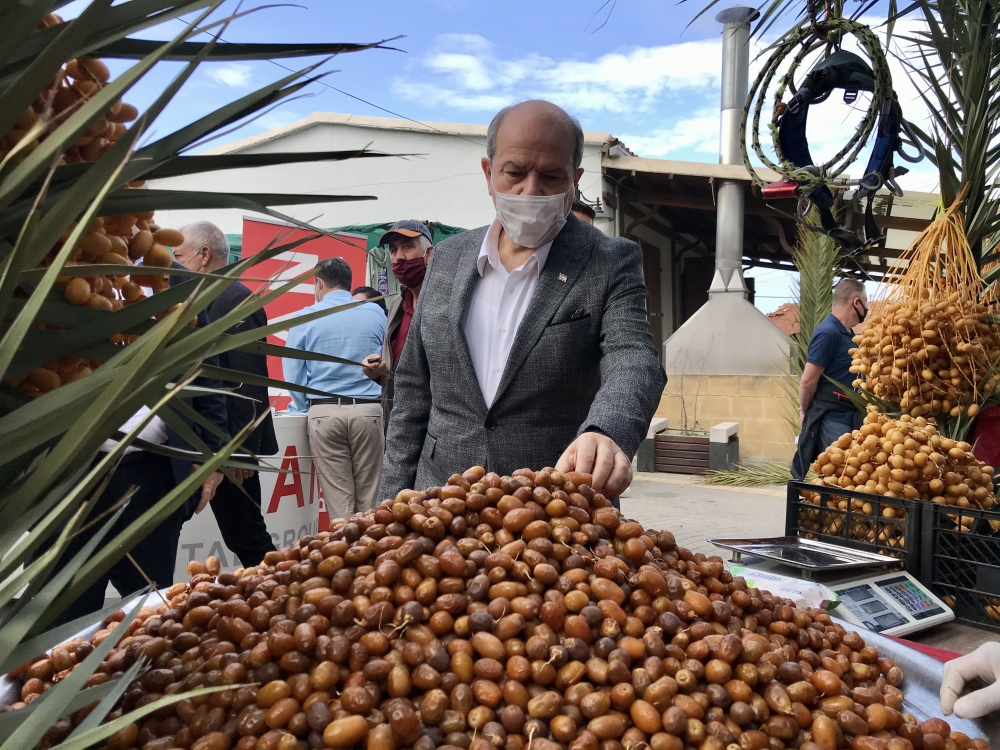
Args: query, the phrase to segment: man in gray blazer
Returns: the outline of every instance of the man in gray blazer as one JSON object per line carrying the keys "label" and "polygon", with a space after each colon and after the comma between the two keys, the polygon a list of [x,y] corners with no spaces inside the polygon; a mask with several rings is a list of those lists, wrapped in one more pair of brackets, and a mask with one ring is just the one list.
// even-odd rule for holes
{"label": "man in gray blazer", "polygon": [[607,236],[569,213],[580,177],[584,140],[580,125],[561,109],[547,102],[529,101],[501,110],[490,123],[482,166],[498,215],[493,224],[458,235],[436,245],[395,378],[395,396],[378,498],[390,498],[403,489],[443,485],[451,475],[477,464],[502,474],[524,467],[593,473],[595,489],[615,497],[631,483],[631,460],[658,404],[666,379],[653,346],[646,316],[641,251],[635,242]]}

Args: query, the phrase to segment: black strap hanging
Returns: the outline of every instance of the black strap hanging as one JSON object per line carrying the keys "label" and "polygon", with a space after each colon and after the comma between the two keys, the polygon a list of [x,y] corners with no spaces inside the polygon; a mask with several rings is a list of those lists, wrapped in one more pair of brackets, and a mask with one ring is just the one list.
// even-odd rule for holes
{"label": "black strap hanging", "polygon": [[[902,195],[895,179],[909,170],[894,166],[894,156],[898,154],[907,161],[916,161],[924,156],[918,145],[914,157],[903,152],[904,135],[916,145],[902,115],[880,44],[869,28],[843,18],[830,18],[804,27],[778,47],[764,66],[750,93],[744,115],[743,157],[750,173],[761,187],[765,200],[795,197],[817,206],[823,232],[829,235],[849,254],[856,254],[883,241],[885,237],[874,220],[873,203],[875,194],[883,185],[896,195]],[[865,118],[847,144],[826,164],[816,165],[810,153],[806,131],[810,107],[825,102],[836,89],[842,90],[845,103],[854,104],[860,92],[871,93],[873,99]],[[838,48],[814,66],[788,102],[780,102],[784,89],[791,86],[793,73],[808,54],[835,36],[838,42],[845,31],[858,37],[873,62],[871,66],[860,55]],[[788,70],[781,79],[776,97],[779,101],[772,118],[772,139],[779,163],[771,162],[760,147],[758,132],[765,91],[781,62],[794,52],[794,56]],[[867,198],[863,233],[861,237],[839,225],[833,214],[834,200],[833,187],[846,187],[857,185],[860,197]],[[779,182],[765,184],[756,174],[747,154],[745,130],[751,107],[754,111],[752,139],[754,150],[765,164],[783,176]],[[858,156],[874,130],[876,135],[864,175],[859,181],[838,177]]]}

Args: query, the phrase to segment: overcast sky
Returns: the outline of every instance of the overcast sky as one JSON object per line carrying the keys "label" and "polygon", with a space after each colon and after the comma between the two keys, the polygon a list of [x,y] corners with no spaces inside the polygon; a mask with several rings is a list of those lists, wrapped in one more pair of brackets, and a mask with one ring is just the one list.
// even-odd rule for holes
{"label": "overcast sky", "polygon": [[[401,116],[420,121],[486,123],[499,107],[527,98],[547,98],[563,106],[588,129],[610,132],[641,156],[711,162],[718,160],[720,29],[711,12],[687,27],[702,6],[701,1],[605,0],[377,0],[345,2],[330,0],[295,0],[301,7],[268,8],[234,22],[225,35],[227,41],[293,42],[370,42],[404,35],[392,44],[404,51],[375,50],[340,56],[322,68],[337,71],[310,88],[311,96],[284,104],[225,138],[230,141],[298,120],[316,110],[381,116]],[[283,60],[271,62],[205,64],[155,125],[153,135],[161,135],[288,72],[284,69],[311,61]],[[832,101],[820,117],[811,117],[810,138],[815,157],[835,154],[860,119],[859,112]],[[753,269],[749,275],[757,276],[758,308],[768,312],[787,300],[791,291],[787,273]],[[143,109],[178,68],[165,64],[124,98]],[[922,121],[914,90],[899,65],[893,62],[894,82],[909,118]],[[934,173],[925,162],[904,185],[923,190],[935,189]],[[161,26],[151,35],[160,39],[181,29],[180,21]]]}

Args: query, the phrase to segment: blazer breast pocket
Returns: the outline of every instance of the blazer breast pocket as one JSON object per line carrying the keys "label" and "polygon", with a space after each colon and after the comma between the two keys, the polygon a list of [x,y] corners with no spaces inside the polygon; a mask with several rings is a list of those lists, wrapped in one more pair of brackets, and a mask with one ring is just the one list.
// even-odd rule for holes
{"label": "blazer breast pocket", "polygon": [[419,461],[433,462],[436,454],[437,438],[429,433],[427,433],[424,440]]}
{"label": "blazer breast pocket", "polygon": [[556,334],[576,332],[582,331],[587,329],[592,321],[589,312],[581,312],[579,313],[574,313],[573,316],[555,320],[547,325],[544,330],[543,334]]}

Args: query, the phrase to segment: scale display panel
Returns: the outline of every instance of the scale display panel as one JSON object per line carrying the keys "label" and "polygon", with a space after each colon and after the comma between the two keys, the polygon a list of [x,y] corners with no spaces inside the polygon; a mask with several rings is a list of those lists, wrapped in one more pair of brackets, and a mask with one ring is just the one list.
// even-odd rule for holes
{"label": "scale display panel", "polygon": [[833,614],[871,631],[893,635],[903,635],[955,619],[954,614],[944,603],[905,572],[896,572],[830,585],[840,598],[840,603]]}

